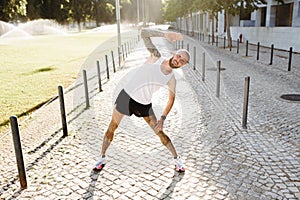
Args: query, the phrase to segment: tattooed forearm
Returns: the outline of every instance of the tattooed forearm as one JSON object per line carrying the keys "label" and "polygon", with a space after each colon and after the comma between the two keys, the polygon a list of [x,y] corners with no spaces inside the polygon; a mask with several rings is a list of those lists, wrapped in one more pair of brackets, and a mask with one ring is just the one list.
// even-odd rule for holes
{"label": "tattooed forearm", "polygon": [[164,33],[160,31],[149,29],[142,29],[141,36],[144,41],[145,45],[149,52],[153,54],[156,57],[161,57],[161,55],[160,53],[153,43],[152,44],[151,37],[164,37]]}

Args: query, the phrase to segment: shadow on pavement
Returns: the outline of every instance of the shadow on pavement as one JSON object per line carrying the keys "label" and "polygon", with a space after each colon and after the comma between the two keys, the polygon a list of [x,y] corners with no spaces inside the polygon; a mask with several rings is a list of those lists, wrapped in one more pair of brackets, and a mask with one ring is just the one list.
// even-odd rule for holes
{"label": "shadow on pavement", "polygon": [[93,198],[95,189],[95,186],[97,182],[98,176],[99,178],[100,172],[101,172],[103,168],[99,171],[94,171],[93,169],[90,173],[90,176],[91,182],[88,188],[86,193],[84,195],[83,199],[88,199]]}
{"label": "shadow on pavement", "polygon": [[163,200],[172,199],[172,195],[174,192],[174,190],[176,186],[183,178],[185,174],[186,173],[179,173],[175,171],[174,172],[173,178],[172,182],[168,185],[163,193],[160,197],[158,197],[159,200]]}
{"label": "shadow on pavement", "polygon": [[[25,167],[27,172],[33,169],[34,165],[35,165],[42,159],[46,157],[46,155],[50,153],[51,151],[52,150],[66,138],[62,136],[56,140],[50,147],[45,150],[33,161],[26,167]],[[16,176],[15,178],[7,183],[3,188],[0,188],[1,189],[5,190],[4,191],[8,190],[9,187],[14,184],[18,181],[18,178]],[[21,195],[22,191],[26,190],[24,189],[18,189],[18,190],[14,192],[10,199],[14,199]],[[57,133],[58,131],[54,132]],[[40,146],[38,149],[41,148]],[[34,150],[33,154],[35,152]]]}

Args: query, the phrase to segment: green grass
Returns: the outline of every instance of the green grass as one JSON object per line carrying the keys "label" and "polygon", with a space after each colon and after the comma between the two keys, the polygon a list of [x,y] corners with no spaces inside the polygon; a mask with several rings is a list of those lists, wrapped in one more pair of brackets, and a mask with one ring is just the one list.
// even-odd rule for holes
{"label": "green grass", "polygon": [[[84,61],[93,51],[97,47],[103,43],[109,41],[109,45],[105,45],[103,53],[108,53],[113,49],[117,49],[117,41],[110,39],[117,34],[107,33],[86,33],[76,33],[65,35],[36,36],[32,38],[20,38],[0,39],[0,57],[1,59],[0,66],[0,123],[2,126],[8,121],[10,116],[14,115],[19,116],[27,111],[57,95],[57,86],[60,85],[66,87],[72,83],[76,79]],[[134,37],[132,35],[126,37]]]}

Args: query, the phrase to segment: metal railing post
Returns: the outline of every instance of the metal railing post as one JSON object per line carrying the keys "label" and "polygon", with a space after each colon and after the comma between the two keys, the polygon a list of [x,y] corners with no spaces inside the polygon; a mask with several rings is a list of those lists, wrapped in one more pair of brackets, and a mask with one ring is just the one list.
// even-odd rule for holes
{"label": "metal railing post", "polygon": [[101,75],[100,64],[98,60],[97,63],[97,68],[98,78],[99,92],[100,92],[104,91],[102,89],[102,84]]}
{"label": "metal railing post", "polygon": [[291,47],[290,47],[289,54],[289,58],[288,67],[288,71],[291,71],[291,67],[292,59],[293,48]]}
{"label": "metal railing post", "polygon": [[248,39],[246,42],[246,56],[248,56]]}
{"label": "metal railing post", "polygon": [[271,50],[270,61],[270,65],[274,64],[273,63],[273,56],[274,48],[274,44],[271,45]]}
{"label": "metal railing post", "polygon": [[116,70],[115,64],[113,51],[111,51],[112,62],[113,64],[113,70],[115,74]]}
{"label": "metal railing post", "polygon": [[106,65],[107,78],[109,81],[110,77],[109,72],[108,60],[108,57],[109,56],[105,55]]}
{"label": "metal railing post", "polygon": [[238,38],[237,41],[237,54],[239,54],[239,43],[240,43]]}
{"label": "metal railing post", "polygon": [[193,69],[196,70],[196,46],[194,46],[194,64]]}
{"label": "metal railing post", "polygon": [[18,171],[21,188],[26,189],[27,187],[26,173],[24,163],[22,149],[20,137],[18,125],[17,119],[15,116],[11,116],[10,119],[11,128],[13,139],[14,146],[16,158]]}
{"label": "metal railing post", "polygon": [[203,52],[202,57],[202,81],[205,81],[205,52]]}
{"label": "metal railing post", "polygon": [[259,60],[260,46],[260,42],[258,42],[257,45],[257,60]]}
{"label": "metal railing post", "polygon": [[219,59],[217,62],[217,71],[216,86],[216,97],[218,97],[219,99],[220,93],[220,76],[221,66],[221,62]]}
{"label": "metal railing post", "polygon": [[60,103],[61,118],[62,122],[63,137],[69,136],[68,135],[67,123],[66,116],[65,105],[64,101],[64,97],[63,88],[62,86],[58,86],[59,99]]}
{"label": "metal railing post", "polygon": [[85,93],[86,103],[86,108],[89,108],[90,107],[89,98],[88,86],[87,79],[86,70],[83,70],[83,74],[84,84]]}
{"label": "metal railing post", "polygon": [[245,77],[244,95],[243,113],[242,126],[243,128],[247,128],[247,124],[248,108],[249,95],[250,81],[250,77]]}
{"label": "metal railing post", "polygon": [[121,61],[122,63],[121,57],[122,59],[121,55],[121,51],[119,50],[121,50],[119,46],[118,49],[118,55],[119,67],[121,67]]}

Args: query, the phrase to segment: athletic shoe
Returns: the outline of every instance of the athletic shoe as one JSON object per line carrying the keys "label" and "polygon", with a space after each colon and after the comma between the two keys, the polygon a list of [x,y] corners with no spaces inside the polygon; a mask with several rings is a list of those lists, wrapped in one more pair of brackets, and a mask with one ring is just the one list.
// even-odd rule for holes
{"label": "athletic shoe", "polygon": [[175,164],[175,170],[178,172],[185,172],[185,169],[182,163],[180,158],[178,156],[175,160],[174,158]]}
{"label": "athletic shoe", "polygon": [[105,157],[101,157],[97,162],[95,165],[93,170],[96,171],[101,171],[105,165],[106,163],[106,158]]}

